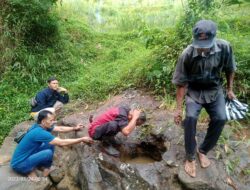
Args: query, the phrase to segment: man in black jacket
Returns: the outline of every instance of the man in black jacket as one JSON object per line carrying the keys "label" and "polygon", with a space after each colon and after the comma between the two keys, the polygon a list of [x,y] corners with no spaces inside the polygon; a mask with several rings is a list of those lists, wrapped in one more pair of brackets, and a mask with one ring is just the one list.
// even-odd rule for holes
{"label": "man in black jacket", "polygon": [[69,99],[68,93],[67,90],[59,86],[58,80],[54,77],[52,77],[48,79],[48,87],[37,93],[36,97],[35,98],[35,105],[32,106],[31,111],[31,116],[35,118],[33,119],[36,119],[39,112],[40,111],[45,109],[57,114],[59,113],[63,106],[63,104],[64,104],[68,103]]}
{"label": "man in black jacket", "polygon": [[210,165],[210,161],[206,155],[216,144],[226,121],[225,104],[225,99],[222,87],[222,73],[225,73],[227,82],[227,95],[229,99],[235,98],[232,88],[233,86],[234,73],[236,69],[236,66],[231,46],[227,41],[215,38],[217,29],[216,24],[210,20],[201,20],[193,27],[193,43],[184,50],[179,58],[173,78],[173,82],[177,87],[176,97],[177,103],[177,109],[175,113],[175,123],[180,124],[182,117],[182,104],[184,96],[186,97],[186,116],[184,122],[185,144],[186,155],[185,170],[191,177],[196,177],[196,164],[195,159],[196,145],[196,141],[195,137],[196,133],[196,126],[199,115],[202,108],[205,108],[210,117],[209,126],[204,140],[197,150],[198,156],[202,167],[205,168]]}

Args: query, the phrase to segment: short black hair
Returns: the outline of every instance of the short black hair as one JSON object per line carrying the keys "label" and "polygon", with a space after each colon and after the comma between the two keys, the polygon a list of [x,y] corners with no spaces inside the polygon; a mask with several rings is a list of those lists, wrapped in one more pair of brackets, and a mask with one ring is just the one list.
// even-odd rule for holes
{"label": "short black hair", "polygon": [[141,112],[137,120],[138,120],[144,123],[145,121],[146,123],[146,113],[143,111],[141,111]]}
{"label": "short black hair", "polygon": [[41,124],[42,120],[47,118],[49,114],[53,115],[53,113],[47,110],[42,110],[44,111],[39,112],[37,120],[38,125],[39,124]]}
{"label": "short black hair", "polygon": [[47,80],[47,83],[49,83],[58,79],[54,76],[53,76],[51,77]]}

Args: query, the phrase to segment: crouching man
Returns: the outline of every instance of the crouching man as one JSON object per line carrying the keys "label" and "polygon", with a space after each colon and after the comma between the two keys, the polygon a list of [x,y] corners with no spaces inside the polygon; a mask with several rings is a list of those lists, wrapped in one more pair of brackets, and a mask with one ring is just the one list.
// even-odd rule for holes
{"label": "crouching man", "polygon": [[112,146],[116,143],[114,141],[114,137],[118,132],[122,132],[123,135],[127,136],[134,130],[136,126],[139,126],[143,124],[146,120],[146,113],[138,109],[131,110],[129,107],[123,106],[119,106],[121,107],[115,107],[108,110],[94,119],[94,121],[90,121],[91,123],[88,130],[89,132],[89,136],[93,138],[94,140],[98,140],[102,141],[102,147],[107,154],[114,156],[119,156],[119,152]]}
{"label": "crouching man", "polygon": [[39,181],[35,171],[38,167],[43,169],[43,174],[45,177],[48,176],[51,171],[51,166],[53,161],[53,157],[55,145],[61,146],[65,146],[80,143],[82,142],[87,143],[91,143],[94,141],[89,137],[84,137],[73,139],[61,139],[52,135],[51,133],[52,131],[63,132],[68,132],[76,130],[79,130],[84,127],[80,124],[74,127],[54,126],[55,120],[55,116],[49,111],[45,110],[38,113],[37,123],[32,126],[25,135],[17,146],[12,158],[11,163],[11,168],[18,173],[23,174],[28,176],[30,180],[35,181]]}

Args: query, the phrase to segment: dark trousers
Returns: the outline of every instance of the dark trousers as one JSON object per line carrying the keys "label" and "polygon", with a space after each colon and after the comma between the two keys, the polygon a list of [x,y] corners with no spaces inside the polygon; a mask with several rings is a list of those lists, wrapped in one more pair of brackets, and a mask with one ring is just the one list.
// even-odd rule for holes
{"label": "dark trousers", "polygon": [[224,94],[218,94],[217,98],[214,102],[202,104],[200,104],[196,102],[189,97],[187,95],[186,100],[186,117],[184,123],[184,132],[185,144],[186,158],[190,161],[191,161],[195,159],[196,145],[195,134],[196,136],[196,128],[197,122],[200,112],[202,108],[205,108],[210,117],[209,128],[208,126],[207,133],[203,142],[200,146],[199,149],[200,152],[205,154],[213,148],[216,144],[222,131],[226,121],[225,104]]}
{"label": "dark trousers", "polygon": [[119,132],[119,128],[117,122],[115,121],[111,121],[106,123],[105,123],[95,128],[95,130],[92,138],[95,140],[100,140],[114,138],[115,135]]}

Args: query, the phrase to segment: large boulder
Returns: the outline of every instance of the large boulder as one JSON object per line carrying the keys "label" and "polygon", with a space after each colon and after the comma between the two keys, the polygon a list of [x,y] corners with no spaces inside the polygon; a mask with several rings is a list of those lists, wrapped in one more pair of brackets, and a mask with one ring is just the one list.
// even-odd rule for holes
{"label": "large boulder", "polygon": [[14,127],[11,131],[8,137],[6,137],[0,149],[0,165],[7,164],[8,164],[11,159],[11,157],[15,149],[17,144],[14,142],[14,138],[17,134],[18,132],[23,131],[27,131],[27,130],[30,126],[32,122],[28,121],[26,121],[14,126]]}

